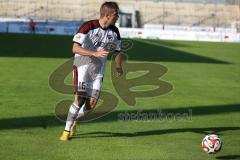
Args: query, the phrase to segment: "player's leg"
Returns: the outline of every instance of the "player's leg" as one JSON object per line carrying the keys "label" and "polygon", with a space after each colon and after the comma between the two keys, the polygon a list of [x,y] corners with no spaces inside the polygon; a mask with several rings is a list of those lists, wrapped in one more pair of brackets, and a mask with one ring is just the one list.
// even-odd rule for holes
{"label": "player's leg", "polygon": [[88,114],[89,113],[96,107],[98,99],[92,97],[88,97],[90,98],[87,98],[85,103],[80,109],[78,113],[77,119],[78,119]]}
{"label": "player's leg", "polygon": [[[77,119],[78,119],[86,115],[92,111],[96,106],[98,100],[97,97],[87,97],[83,104],[81,106],[79,110],[77,112],[79,113],[75,113],[74,118],[73,116],[73,121],[71,121],[70,120],[69,125],[71,125],[70,132],[70,136],[73,136],[76,131],[77,123]],[[67,127],[67,123],[66,122],[66,127]],[[68,128],[65,128],[65,130],[68,129]]]}
{"label": "player's leg", "polygon": [[82,117],[88,113],[88,110],[86,110],[86,105],[85,104],[87,103],[83,103],[83,104],[80,108],[78,112],[77,114],[76,112],[76,118],[74,117],[75,120],[74,120],[70,129],[70,137],[74,135],[76,131],[77,127],[77,120]]}
{"label": "player's leg", "polygon": [[[60,140],[68,140],[70,136],[70,132],[75,120],[76,120],[78,113],[78,112],[80,109],[80,108],[85,102],[86,90],[83,90],[83,86],[78,86],[83,84],[85,73],[85,68],[81,67],[78,67],[74,66],[73,73],[74,94],[74,100],[69,109],[69,110],[68,114],[64,131],[61,137],[60,136]],[[78,74],[79,73],[81,74]]]}
{"label": "player's leg", "polygon": [[79,111],[81,107],[85,102],[85,97],[79,96],[80,95],[75,95],[74,97],[74,101],[72,105],[70,106],[67,119],[65,129],[65,131],[70,131],[71,127],[72,127],[73,123],[76,119]]}
{"label": "player's leg", "polygon": [[102,76],[100,76],[96,78],[92,83],[88,83],[88,88],[86,88],[87,94],[86,103],[84,104],[83,105],[79,111],[77,118],[78,119],[84,116],[90,112],[95,108],[99,98],[103,79]]}
{"label": "player's leg", "polygon": [[77,114],[77,115],[76,119],[74,116],[73,120],[74,119],[73,121],[69,121],[69,126],[67,126],[67,124],[66,122],[66,127],[68,127],[71,125],[70,132],[69,134],[69,131],[66,131],[66,129],[65,127],[65,132],[68,132],[67,134],[68,134],[68,138],[74,135],[76,131],[77,127],[77,119],[78,119],[86,115],[92,111],[95,107],[97,103],[97,99],[93,98],[86,98],[86,102],[84,103],[80,109]]}
{"label": "player's leg", "polygon": [[78,113],[80,109],[79,105],[80,106],[82,106],[85,102],[85,98],[81,96],[80,96],[77,94],[76,93],[74,97],[74,101],[71,105],[69,109],[69,110],[66,122],[65,128],[63,133],[61,137],[60,136],[60,140],[68,140],[71,135],[73,135],[73,131],[74,133],[76,129],[76,121],[75,121],[77,117]]}
{"label": "player's leg", "polygon": [[[84,96],[79,96],[75,97],[75,99],[74,103],[78,103],[78,105],[80,101],[81,104],[77,106],[79,106],[79,107],[74,114],[73,121],[70,123],[68,124],[71,125],[70,130],[70,137],[74,135],[76,131],[77,124],[77,120],[79,112],[83,107],[84,109],[85,103],[86,96],[85,98],[86,93],[84,94],[82,95]],[[81,95],[81,93],[78,94]],[[66,128],[65,129],[66,131]]]}

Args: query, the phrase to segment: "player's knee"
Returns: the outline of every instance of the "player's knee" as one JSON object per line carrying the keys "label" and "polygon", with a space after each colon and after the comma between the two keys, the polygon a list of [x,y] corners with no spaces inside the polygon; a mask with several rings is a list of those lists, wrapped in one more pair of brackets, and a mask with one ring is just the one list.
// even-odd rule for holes
{"label": "player's knee", "polygon": [[74,103],[78,106],[82,106],[85,102],[86,99],[83,97],[78,96],[74,99]]}
{"label": "player's knee", "polygon": [[79,97],[78,100],[78,106],[81,106],[85,103],[86,99],[82,97]]}
{"label": "player's knee", "polygon": [[95,108],[97,102],[95,101],[97,100],[89,100],[86,102],[86,106],[87,110],[91,110]]}
{"label": "player's knee", "polygon": [[91,110],[95,108],[96,105],[92,103],[88,104],[86,104],[86,106],[87,110]]}

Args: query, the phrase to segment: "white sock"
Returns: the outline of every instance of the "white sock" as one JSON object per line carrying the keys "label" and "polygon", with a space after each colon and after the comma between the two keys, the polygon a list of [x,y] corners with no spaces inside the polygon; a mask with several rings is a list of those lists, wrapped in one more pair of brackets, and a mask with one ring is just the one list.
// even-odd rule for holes
{"label": "white sock", "polygon": [[87,113],[90,111],[86,109],[85,103],[84,103],[78,112],[77,118],[76,119],[80,118],[87,114]]}
{"label": "white sock", "polygon": [[70,106],[69,110],[68,115],[66,122],[65,131],[70,131],[71,126],[72,126],[74,121],[76,118],[80,108],[76,105],[74,103]]}

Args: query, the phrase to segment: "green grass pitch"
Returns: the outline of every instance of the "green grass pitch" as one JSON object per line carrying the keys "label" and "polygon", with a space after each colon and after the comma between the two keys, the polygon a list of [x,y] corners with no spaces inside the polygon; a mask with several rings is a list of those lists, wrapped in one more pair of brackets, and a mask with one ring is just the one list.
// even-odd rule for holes
{"label": "green grass pitch", "polygon": [[[136,106],[130,106],[119,97],[110,80],[110,61],[108,61],[103,87],[103,91],[108,91],[119,99],[118,106],[109,114],[97,120],[78,124],[77,134],[71,141],[62,143],[59,139],[65,124],[56,118],[54,112],[55,105],[60,101],[66,99],[72,99],[71,95],[60,94],[51,89],[48,83],[49,76],[56,68],[68,60],[71,56],[72,36],[57,36],[14,34],[0,34],[0,160],[7,160],[70,160],[81,159],[88,160],[92,159],[105,160],[189,160],[240,159],[240,53],[240,43],[232,43],[194,42],[132,39],[134,45],[127,53],[129,57],[129,62],[136,63],[149,63],[160,64],[168,68],[168,72],[160,78],[173,86],[173,90],[165,95],[148,98],[137,98]],[[182,113],[192,111],[191,116],[184,120],[170,119],[133,120],[123,121],[119,119],[119,114],[128,112],[133,113],[140,111],[147,114],[160,110],[167,113]],[[207,133],[216,133],[223,139],[223,148],[219,153],[211,155],[206,154],[201,148],[201,140]],[[67,83],[71,83],[71,75],[68,76]]]}

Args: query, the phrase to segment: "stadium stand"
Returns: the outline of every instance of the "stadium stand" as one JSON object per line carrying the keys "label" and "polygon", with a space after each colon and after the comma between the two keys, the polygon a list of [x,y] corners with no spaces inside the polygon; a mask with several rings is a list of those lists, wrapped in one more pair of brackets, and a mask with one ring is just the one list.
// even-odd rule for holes
{"label": "stadium stand", "polygon": [[[239,0],[170,0],[116,0],[120,5],[121,9],[129,11],[138,11],[141,18],[141,27],[145,24],[158,24],[198,26],[230,27],[234,25],[238,25],[240,20],[240,4]],[[62,0],[14,0],[10,1],[2,0],[0,2],[1,11],[0,9],[0,17],[29,19],[31,18],[45,20],[85,20],[98,18],[98,11],[99,7],[103,1],[101,0],[92,0],[88,1],[80,0],[72,0],[68,1]],[[234,27],[239,28],[239,25]]]}

